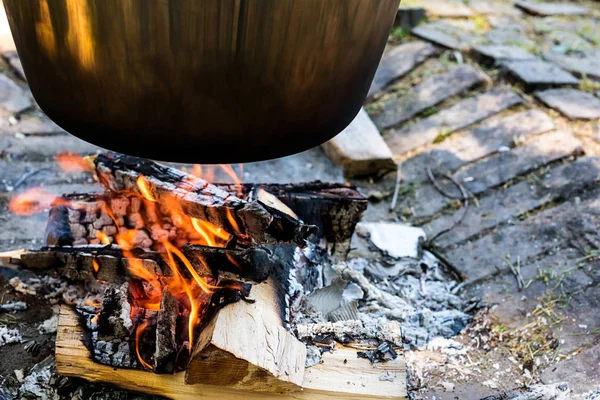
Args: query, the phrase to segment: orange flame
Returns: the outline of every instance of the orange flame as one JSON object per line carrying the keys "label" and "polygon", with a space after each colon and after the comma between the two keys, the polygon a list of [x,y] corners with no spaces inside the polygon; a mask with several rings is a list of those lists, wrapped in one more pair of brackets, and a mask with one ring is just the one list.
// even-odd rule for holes
{"label": "orange flame", "polygon": [[137,178],[136,183],[143,197],[147,200],[151,202],[157,202],[156,198],[153,195],[150,189],[149,184],[146,178],[142,175],[141,175]]}
{"label": "orange flame", "polygon": [[111,242],[108,236],[105,232],[101,231],[97,231],[96,236],[99,241],[104,245],[110,245],[111,243]]}
{"label": "orange flame", "polygon": [[91,319],[90,322],[95,325],[98,325],[99,318],[99,314],[94,315]]}
{"label": "orange flame", "polygon": [[136,351],[137,357],[141,365],[146,369],[152,369],[152,366],[142,359],[139,348],[140,346],[139,344],[141,336],[143,332],[146,328],[148,324],[148,320],[145,320],[137,327],[135,337],[136,347]]}
{"label": "orange flame", "polygon": [[222,241],[227,242],[231,235],[225,231],[221,228],[207,221],[200,220],[196,218],[191,218],[192,225],[197,233],[205,240],[207,245],[213,247],[221,247],[217,245],[216,239],[220,239]]}
{"label": "orange flame", "polygon": [[54,205],[69,205],[69,201],[63,198],[57,196],[41,188],[37,187],[28,189],[13,198],[10,202],[8,207],[10,212],[19,215],[24,215],[28,216],[37,214],[47,210]]}
{"label": "orange flame", "polygon": [[95,273],[98,273],[100,267],[98,261],[96,259],[92,259],[92,265]]}
{"label": "orange flame", "polygon": [[66,173],[93,172],[94,169],[91,163],[87,161],[80,155],[76,153],[64,152],[55,155],[55,160],[61,170]]}

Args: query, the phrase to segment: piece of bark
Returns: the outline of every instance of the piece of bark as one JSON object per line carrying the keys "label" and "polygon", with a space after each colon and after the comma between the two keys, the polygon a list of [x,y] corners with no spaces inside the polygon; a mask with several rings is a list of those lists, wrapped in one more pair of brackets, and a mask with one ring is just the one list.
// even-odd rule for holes
{"label": "piece of bark", "polygon": [[164,290],[160,310],[158,316],[156,330],[156,349],[154,355],[154,368],[155,372],[171,372],[175,370],[176,366],[178,347],[176,337],[177,316],[179,312],[179,307],[178,300],[168,290]]}
{"label": "piece of bark", "polygon": [[389,171],[395,169],[396,165],[393,159],[393,154],[383,139],[379,131],[365,110],[362,107],[358,114],[348,127],[335,137],[322,145],[325,152],[333,162],[343,167],[346,176],[352,177],[374,175]]}
{"label": "piece of bark", "polygon": [[[137,181],[142,178],[153,201],[165,204],[175,203],[188,216],[209,222],[235,235],[240,242],[269,243],[278,243],[287,242],[303,245],[315,228],[305,224],[276,209],[267,206],[257,201],[247,202],[236,197],[201,179],[173,168],[160,165],[150,161],[128,156],[111,154],[99,154],[95,160],[96,172],[102,184],[113,192],[121,194],[135,193],[142,196]],[[233,225],[231,218],[236,221]]]}
{"label": "piece of bark", "polygon": [[[97,363],[90,359],[88,351],[83,344],[83,333],[77,316],[68,306],[61,306],[56,344],[56,359],[57,371],[60,375],[77,377],[96,382],[108,382],[119,387],[156,395],[166,396],[174,400],[194,400],[202,396],[208,398],[225,398],[233,400],[244,400],[250,398],[261,400],[301,399],[320,400],[342,399],[346,400],[385,399],[406,400],[407,396],[405,358],[401,355],[394,360],[372,366],[368,360],[357,358],[355,349],[336,345],[334,352],[324,352],[322,363],[306,369],[302,385],[303,391],[283,394],[234,389],[229,386],[193,385],[185,385],[185,373],[157,375],[146,371],[131,369],[118,369]],[[380,376],[391,376],[393,380],[381,381]]]}

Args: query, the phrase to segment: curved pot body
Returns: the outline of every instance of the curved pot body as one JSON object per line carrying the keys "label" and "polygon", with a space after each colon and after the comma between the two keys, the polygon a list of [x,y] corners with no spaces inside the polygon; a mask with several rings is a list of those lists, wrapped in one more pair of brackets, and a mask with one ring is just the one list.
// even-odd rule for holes
{"label": "curved pot body", "polygon": [[118,152],[167,161],[205,163],[247,162],[284,156],[313,147],[333,137],[350,123],[361,107],[380,59],[400,0],[4,0],[10,25],[29,84],[37,102],[50,118],[67,131],[89,142]]}

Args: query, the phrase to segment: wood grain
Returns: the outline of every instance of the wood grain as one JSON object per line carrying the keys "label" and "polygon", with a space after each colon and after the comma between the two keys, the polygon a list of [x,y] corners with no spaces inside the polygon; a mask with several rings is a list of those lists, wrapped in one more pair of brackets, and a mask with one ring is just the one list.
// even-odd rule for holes
{"label": "wood grain", "polygon": [[[83,338],[76,314],[68,306],[61,306],[59,324],[57,333],[56,350],[57,371],[60,375],[81,377],[87,380],[99,382],[108,382],[126,389],[165,396],[174,400],[216,399],[244,400],[250,398],[260,400],[299,399],[323,400],[342,399],[352,400],[373,399],[392,399],[407,400],[405,361],[401,354],[396,360],[373,366],[366,360],[357,358],[355,349],[340,346],[332,353],[324,354],[323,363],[306,370],[302,391],[279,395],[274,393],[254,392],[233,389],[225,386],[195,385],[185,385],[184,380],[185,373],[173,375],[159,375],[144,371],[113,368],[93,362],[90,358],[88,351],[82,343]],[[379,381],[381,375],[390,375],[394,377],[394,381]]]}

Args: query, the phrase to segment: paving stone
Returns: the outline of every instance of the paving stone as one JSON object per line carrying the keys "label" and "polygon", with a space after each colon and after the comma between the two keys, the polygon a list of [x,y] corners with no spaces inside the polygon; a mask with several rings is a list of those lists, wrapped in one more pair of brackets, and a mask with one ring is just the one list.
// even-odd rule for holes
{"label": "paving stone", "polygon": [[0,105],[10,112],[17,113],[21,112],[32,106],[32,102],[28,93],[22,89],[13,81],[5,75],[0,73]]}
{"label": "paving stone", "polygon": [[19,57],[17,52],[15,51],[9,51],[4,53],[3,52],[3,57],[13,69],[19,78],[26,81],[26,79],[22,64]]}
{"label": "paving stone", "polygon": [[469,2],[469,7],[473,10],[478,14],[489,15],[505,15],[518,16],[522,15],[522,12],[514,7],[512,4],[508,4],[504,2],[497,2],[485,0],[473,0]]}
{"label": "paving stone", "polygon": [[456,179],[461,182],[472,194],[479,194],[490,188],[495,187],[517,176],[525,174],[543,166],[575,154],[582,154],[582,144],[573,136],[565,132],[552,132],[535,138],[526,144],[509,151],[500,152],[496,155],[467,167],[456,175]]}
{"label": "paving stone", "polygon": [[381,129],[392,127],[413,117],[448,98],[462,93],[470,89],[483,84],[489,80],[489,77],[479,70],[471,65],[463,64],[447,72],[438,75],[425,81],[411,89],[408,94],[403,96],[389,99],[382,102],[382,112],[373,117],[373,121]]}
{"label": "paving stone", "polygon": [[417,36],[448,48],[458,50],[467,50],[477,44],[482,43],[485,39],[482,37],[466,31],[443,21],[438,21],[420,25],[413,29],[412,33]]}
{"label": "paving stone", "polygon": [[425,8],[418,6],[405,6],[401,4],[397,13],[396,18],[394,24],[397,27],[404,29],[411,29],[418,25],[422,21],[425,16]]}
{"label": "paving stone", "polygon": [[515,6],[531,14],[544,16],[565,15],[584,15],[588,13],[588,9],[586,7],[572,3],[536,3],[525,1],[516,1]]}
{"label": "paving stone", "polygon": [[[467,166],[454,176],[471,194],[477,195],[503,184],[517,177],[528,173],[540,168],[545,165],[582,152],[581,144],[571,135],[560,132],[554,132],[537,137],[526,144],[513,150],[499,153],[491,157]],[[412,192],[407,192],[395,210],[400,211],[402,216],[414,223],[420,223],[434,216],[449,205],[456,203],[439,193],[430,183],[418,185]],[[460,198],[461,193],[452,183],[438,177],[439,184],[449,193],[456,198]],[[452,164],[451,158],[458,159],[453,155],[448,158],[447,164]],[[463,161],[457,161],[457,165]],[[433,169],[436,165],[430,165]]]}
{"label": "paving stone", "polygon": [[560,53],[573,52],[585,52],[592,51],[595,46],[587,39],[583,37],[576,32],[564,31],[552,31],[541,35],[540,34],[541,44],[535,49]]}
{"label": "paving stone", "polygon": [[597,228],[600,224],[600,198],[591,194],[588,200],[578,202],[574,200],[543,211],[526,220],[515,224],[502,227],[472,242],[468,242],[443,253],[447,260],[468,280],[478,280],[490,277],[497,273],[509,270],[508,260],[514,264],[518,262],[525,263],[535,257],[552,252],[565,251],[569,242],[583,236],[597,235]]}
{"label": "paving stone", "polygon": [[499,87],[460,101],[452,106],[413,124],[387,133],[384,138],[393,153],[402,154],[433,142],[442,133],[447,134],[466,127],[511,107],[523,102],[521,97],[508,88]]}
{"label": "paving stone", "polygon": [[[516,220],[519,216],[562,198],[570,198],[575,196],[583,190],[594,187],[600,180],[600,158],[594,157],[583,157],[569,164],[553,168],[539,179],[524,180],[504,190],[494,191],[489,195],[479,199],[477,207],[471,207],[460,223],[453,228],[451,232],[439,237],[435,242],[437,247],[443,248],[463,242],[485,231],[512,220]],[[441,216],[422,227],[429,237],[451,226],[461,218],[464,210],[460,210],[453,214]]]}
{"label": "paving stone", "polygon": [[595,119],[600,118],[600,100],[591,94],[574,89],[550,89],[534,94],[537,98],[550,107],[555,108],[570,119]]}
{"label": "paving stone", "polygon": [[600,80],[600,58],[582,56],[558,54],[549,52],[546,52],[542,54],[544,59],[553,63],[579,77],[585,76],[592,79]]}
{"label": "paving stone", "polygon": [[473,47],[472,52],[475,57],[485,64],[490,65],[497,65],[503,62],[512,61],[535,60],[535,56],[519,47],[507,45],[482,45]]}
{"label": "paving stone", "polygon": [[516,61],[505,64],[509,73],[522,82],[529,88],[543,88],[551,86],[570,85],[576,85],[580,81],[572,75],[554,64],[543,61]]}
{"label": "paving stone", "polygon": [[428,58],[437,53],[436,47],[429,43],[421,41],[413,41],[401,45],[391,50],[384,55],[380,63],[369,91],[369,97],[383,89],[387,85],[394,80],[400,78],[422,63]]}
{"label": "paving stone", "polygon": [[[540,374],[540,378],[545,382],[557,382],[568,381],[570,387],[574,388],[574,394],[586,394],[597,388],[600,384],[600,365],[598,361],[600,358],[600,343],[597,343],[592,346],[584,349],[576,354],[571,358],[550,366]],[[597,398],[591,397],[590,400]],[[593,307],[588,310],[593,310]]]}
{"label": "paving stone", "polygon": [[536,49],[536,41],[528,36],[528,34],[524,28],[514,24],[512,25],[500,26],[492,29],[485,33],[485,37],[490,43],[498,45],[512,45],[530,49]]}
{"label": "paving stone", "polygon": [[427,167],[440,171],[452,172],[469,163],[481,159],[499,151],[503,148],[507,149],[514,146],[515,138],[522,141],[533,135],[544,133],[555,128],[552,119],[542,111],[532,109],[516,113],[505,117],[488,120],[480,126],[455,137],[451,137],[442,142],[431,147],[428,151],[419,154],[402,163],[401,170],[403,182],[414,183],[421,183],[429,180],[426,171]]}
{"label": "paving stone", "polygon": [[9,157],[14,160],[41,161],[52,160],[57,153],[66,152],[71,152],[83,154],[90,154],[102,149],[73,136],[67,134],[59,136],[28,136],[21,138],[15,135],[0,135],[0,151],[5,157]]}
{"label": "paving stone", "polygon": [[462,18],[474,16],[474,12],[469,7],[459,0],[419,0],[419,4],[425,8],[428,17]]}

